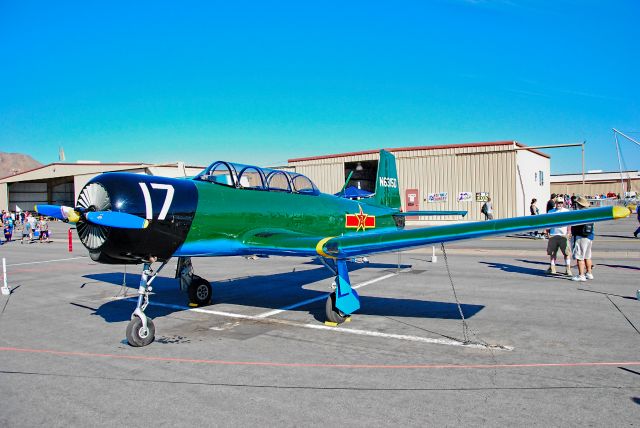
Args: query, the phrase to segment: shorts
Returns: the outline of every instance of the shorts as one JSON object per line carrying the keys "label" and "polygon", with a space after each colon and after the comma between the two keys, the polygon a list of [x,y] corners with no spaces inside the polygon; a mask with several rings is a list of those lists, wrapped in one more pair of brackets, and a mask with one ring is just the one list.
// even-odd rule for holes
{"label": "shorts", "polygon": [[592,258],[591,250],[593,241],[585,237],[576,237],[574,242],[573,249],[573,255],[576,260],[586,260]]}
{"label": "shorts", "polygon": [[568,239],[566,235],[552,235],[549,239],[547,247],[547,254],[555,258],[559,249],[565,257],[565,258],[570,256],[570,252],[569,243]]}

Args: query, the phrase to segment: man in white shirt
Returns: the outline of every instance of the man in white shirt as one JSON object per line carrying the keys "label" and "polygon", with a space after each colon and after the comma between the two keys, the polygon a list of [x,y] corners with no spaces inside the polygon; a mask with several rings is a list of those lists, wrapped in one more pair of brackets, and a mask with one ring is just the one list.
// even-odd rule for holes
{"label": "man in white shirt", "polygon": [[[547,249],[547,253],[550,257],[550,266],[547,270],[547,273],[556,274],[556,261],[558,250],[560,250],[565,257],[566,273],[567,276],[572,276],[570,260],[571,255],[569,243],[568,226],[563,227],[557,227],[549,229],[549,237]],[[570,211],[564,207],[564,199],[558,196],[555,200],[555,208],[550,210],[549,214],[557,212],[565,212]]]}

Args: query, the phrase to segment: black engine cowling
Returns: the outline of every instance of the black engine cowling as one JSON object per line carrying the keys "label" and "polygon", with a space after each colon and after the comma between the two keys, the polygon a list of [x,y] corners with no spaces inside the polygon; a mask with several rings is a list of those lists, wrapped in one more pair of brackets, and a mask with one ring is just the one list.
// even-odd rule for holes
{"label": "black engine cowling", "polygon": [[82,242],[88,250],[92,259],[101,263],[116,264],[137,264],[154,257],[161,261],[168,260],[186,238],[194,218],[199,194],[192,180],[171,178],[119,172],[102,174],[92,179],[80,192],[76,206],[79,210],[100,211],[117,211],[135,215],[150,220],[146,229],[129,229],[103,226],[88,222],[83,217],[77,224],[77,230]]}

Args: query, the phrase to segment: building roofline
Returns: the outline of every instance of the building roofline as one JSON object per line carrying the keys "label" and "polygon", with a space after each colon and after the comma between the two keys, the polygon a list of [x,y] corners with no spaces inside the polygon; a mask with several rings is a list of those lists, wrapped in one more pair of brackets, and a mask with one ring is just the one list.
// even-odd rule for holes
{"label": "building roofline", "polygon": [[[607,174],[611,174],[630,173],[636,173],[640,174],[640,170],[625,170],[621,171],[607,171],[589,172],[585,172],[585,176],[588,175]],[[575,175],[582,175],[582,172],[578,172],[574,173],[554,174],[551,174],[551,177],[572,176]]]}
{"label": "building roofline", "polygon": [[139,163],[126,163],[114,162],[104,163],[84,162],[76,163],[54,162],[24,171],[22,171],[19,173],[0,177],[0,180],[16,177],[36,171],[50,167],[55,166],[107,166],[140,167],[146,167],[151,164]]}
{"label": "building roofline", "polygon": [[[36,171],[51,167],[58,166],[70,167],[77,166],[92,166],[99,167],[108,166],[106,167],[115,166],[119,166],[126,169],[139,168],[164,167],[177,166],[178,162],[170,163],[172,162],[154,164],[135,162],[74,162],[56,162],[44,165],[43,165],[27,170],[19,172],[20,173],[0,177],[0,181],[7,179],[16,177]],[[185,164],[185,168],[189,168],[204,169],[204,166],[190,165]]]}
{"label": "building roofline", "polygon": [[[422,146],[417,146],[393,148],[385,148],[384,150],[391,152],[399,152],[417,150],[430,150],[447,149],[496,146],[515,145],[519,147],[526,148],[527,146],[512,140],[508,141],[484,142],[444,145]],[[288,163],[292,163],[317,160],[329,159],[362,155],[376,154],[380,150],[367,150],[365,151],[353,152],[309,157],[288,159]],[[551,157],[534,149],[528,150],[549,159]]]}

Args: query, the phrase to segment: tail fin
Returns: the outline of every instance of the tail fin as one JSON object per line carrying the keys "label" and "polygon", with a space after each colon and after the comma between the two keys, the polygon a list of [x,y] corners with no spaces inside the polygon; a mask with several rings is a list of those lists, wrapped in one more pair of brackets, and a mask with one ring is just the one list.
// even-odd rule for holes
{"label": "tail fin", "polygon": [[376,180],[375,194],[373,198],[374,204],[386,207],[400,209],[401,203],[398,178],[397,174],[395,156],[389,152],[381,149]]}

